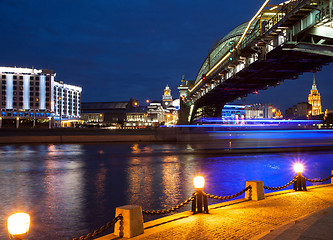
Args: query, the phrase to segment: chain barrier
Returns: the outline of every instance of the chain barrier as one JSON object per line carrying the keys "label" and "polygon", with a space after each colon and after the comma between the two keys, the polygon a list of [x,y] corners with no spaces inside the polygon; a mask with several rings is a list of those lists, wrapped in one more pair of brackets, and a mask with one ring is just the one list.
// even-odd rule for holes
{"label": "chain barrier", "polygon": [[252,186],[249,186],[247,187],[241,191],[233,195],[227,196],[217,196],[209,194],[203,193],[209,198],[220,200],[227,200],[238,197],[239,196],[248,190],[250,190],[250,195],[252,195]]}
{"label": "chain barrier", "polygon": [[264,189],[271,190],[280,190],[285,188],[289,186],[295,182],[297,181],[297,176],[295,176],[290,182],[280,187],[272,187],[264,186]]}
{"label": "chain barrier", "polygon": [[71,240],[85,240],[90,239],[100,234],[105,231],[111,227],[119,220],[123,219],[123,218],[122,214],[119,214],[119,215],[105,225],[91,233],[88,234],[84,236],[82,236],[78,238],[74,238]]}
{"label": "chain barrier", "polygon": [[148,215],[159,215],[168,213],[173,212],[183,207],[189,203],[194,200],[194,199],[197,194],[196,192],[192,194],[192,196],[180,204],[176,206],[169,209],[157,210],[142,210],[142,213]]}
{"label": "chain barrier", "polygon": [[304,177],[306,181],[313,182],[324,182],[332,178],[333,176],[333,175],[332,175],[328,177],[323,179],[317,179],[319,180],[313,179],[309,179]]}

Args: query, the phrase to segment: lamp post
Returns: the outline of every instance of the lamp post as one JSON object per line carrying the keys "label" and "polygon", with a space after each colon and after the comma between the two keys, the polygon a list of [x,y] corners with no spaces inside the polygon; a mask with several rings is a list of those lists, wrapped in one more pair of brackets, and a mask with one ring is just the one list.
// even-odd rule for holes
{"label": "lamp post", "polygon": [[296,174],[297,172],[296,181],[294,183],[294,190],[297,191],[307,191],[306,186],[306,182],[305,178],[302,174],[302,173],[304,169],[303,165],[298,163],[299,164],[294,164],[294,170]]}
{"label": "lamp post", "polygon": [[9,234],[10,238],[16,240],[24,240],[27,236],[29,231],[30,223],[30,218],[29,214],[20,212],[18,213],[13,214],[7,218],[7,227]]}
{"label": "lamp post", "polygon": [[202,189],[203,189],[205,184],[205,180],[204,177],[200,176],[196,176],[193,180],[193,183],[196,190],[197,195],[195,196],[193,201],[192,202],[192,210],[193,214],[198,213],[208,213],[208,204],[207,195],[203,193]]}

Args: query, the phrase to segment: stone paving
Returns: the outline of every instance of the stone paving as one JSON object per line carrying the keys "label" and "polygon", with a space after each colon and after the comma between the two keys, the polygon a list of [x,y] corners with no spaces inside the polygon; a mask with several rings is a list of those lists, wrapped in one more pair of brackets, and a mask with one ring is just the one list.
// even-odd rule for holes
{"label": "stone paving", "polygon": [[[235,239],[259,239],[257,236],[264,233],[268,233],[282,225],[286,224],[326,208],[333,206],[333,185],[328,184],[315,187],[311,187],[305,192],[296,192],[289,190],[266,194],[264,200],[258,201],[237,200],[209,206],[209,214],[197,214],[193,215],[189,212],[185,212],[148,222],[144,224],[145,233],[131,239]],[[114,235],[103,236],[100,240],[117,239]],[[214,202],[210,200],[210,205]],[[289,238],[279,238],[283,240]]]}

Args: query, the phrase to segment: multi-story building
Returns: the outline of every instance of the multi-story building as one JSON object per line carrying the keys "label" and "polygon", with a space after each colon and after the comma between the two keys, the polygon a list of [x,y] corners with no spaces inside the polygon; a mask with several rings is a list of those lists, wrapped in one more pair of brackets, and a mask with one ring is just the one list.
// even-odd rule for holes
{"label": "multi-story building", "polygon": [[78,122],[80,118],[81,106],[81,95],[82,89],[81,87],[65,84],[62,81],[58,82],[54,81],[53,98],[54,106],[53,110],[54,114],[54,118],[57,122],[57,123],[63,127],[70,127],[74,123]]}
{"label": "multi-story building", "polygon": [[268,104],[255,104],[253,105],[249,105],[245,107],[245,113],[246,119],[272,119],[274,114],[273,109],[274,109],[272,105]]}
{"label": "multi-story building", "polygon": [[[40,126],[51,127],[56,120],[57,122],[57,114],[55,111],[58,107],[59,102],[55,100],[54,96],[58,83],[54,80],[56,73],[52,70],[28,68],[4,67],[0,67],[1,85],[2,92],[0,92],[1,102],[1,110],[0,127],[31,127]],[[65,115],[66,119],[74,118],[75,119],[79,119],[80,115],[80,101],[75,103],[78,107],[78,111],[73,114]],[[80,97],[82,89],[78,87],[75,87],[76,96]],[[73,104],[71,101],[67,104]]]}
{"label": "multi-story building", "polygon": [[321,98],[320,94],[317,89],[315,82],[315,74],[313,74],[313,83],[312,88],[308,97],[308,103],[312,105],[311,114],[313,116],[317,116],[323,114],[321,106]]}
{"label": "multi-story building", "polygon": [[244,119],[245,117],[245,108],[248,107],[249,107],[249,105],[231,104],[225,104],[222,110],[222,118],[225,119]]}
{"label": "multi-story building", "polygon": [[298,104],[293,106],[293,107],[287,109],[285,113],[285,117],[288,119],[305,119],[309,118],[309,115],[311,115],[311,108],[312,110],[311,104],[310,104],[306,102],[301,102],[303,103],[298,103]]}
{"label": "multi-story building", "polygon": [[109,126],[117,126],[119,127],[123,125],[127,118],[127,113],[135,112],[138,107],[138,101],[134,99],[130,99],[129,101],[115,102],[86,102],[82,103],[82,118],[86,124],[90,125]]}

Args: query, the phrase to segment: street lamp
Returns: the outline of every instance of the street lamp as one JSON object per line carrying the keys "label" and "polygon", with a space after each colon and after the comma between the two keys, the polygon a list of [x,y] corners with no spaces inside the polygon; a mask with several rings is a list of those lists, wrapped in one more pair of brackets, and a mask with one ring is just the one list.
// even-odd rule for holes
{"label": "street lamp", "polygon": [[296,181],[294,183],[294,190],[297,191],[306,191],[306,182],[305,178],[302,174],[302,173],[304,170],[304,166],[302,164],[298,163],[296,164],[294,164],[294,170],[296,174],[297,172]]}
{"label": "street lamp", "polygon": [[28,234],[30,225],[30,218],[29,214],[20,212],[18,213],[13,214],[7,218],[7,228],[11,239],[18,240],[22,240],[26,238]]}
{"label": "street lamp", "polygon": [[205,180],[203,176],[197,176],[193,178],[193,183],[197,193],[192,202],[192,211],[194,214],[197,213],[208,213],[208,204],[207,195],[201,190],[203,189],[205,184]]}

